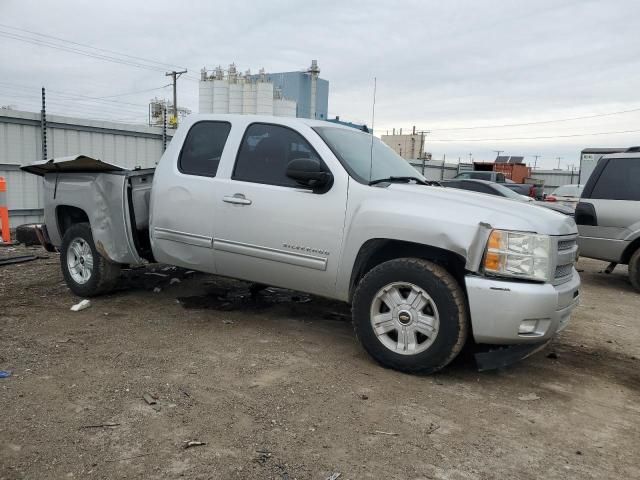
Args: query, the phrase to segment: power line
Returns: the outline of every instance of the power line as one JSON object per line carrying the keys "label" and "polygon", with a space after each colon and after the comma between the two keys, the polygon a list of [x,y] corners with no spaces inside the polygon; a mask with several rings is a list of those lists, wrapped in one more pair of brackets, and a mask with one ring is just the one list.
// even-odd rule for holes
{"label": "power line", "polygon": [[44,41],[0,30],[0,36],[29,43],[36,45],[69,52],[74,53],[96,59],[98,59],[120,64],[149,70],[157,72],[164,72],[164,69],[150,65],[141,64],[111,56],[89,52],[75,48],[59,45]]}
{"label": "power line", "polygon": [[432,130],[433,132],[452,131],[483,129],[500,128],[514,127],[538,125],[580,120],[604,117],[630,113],[640,112],[640,107],[631,109],[611,112],[573,117],[555,119],[529,122],[505,124],[483,125],[464,127],[436,128]]}
{"label": "power line", "polygon": [[96,50],[102,52],[109,53],[136,60],[140,60],[149,63],[153,63],[161,66],[165,68],[168,67],[173,68],[177,65],[162,62],[142,57],[135,56],[111,50],[101,48],[86,44],[65,39],[20,28],[0,23],[0,27],[7,28],[41,37],[48,38],[58,41]]}
{"label": "power line", "polygon": [[625,131],[602,132],[594,133],[572,134],[564,135],[546,136],[524,137],[502,138],[470,139],[431,139],[430,142],[447,142],[451,143],[458,142],[473,142],[496,141],[505,141],[528,140],[550,139],[563,138],[610,135],[619,134],[636,133],[640,132],[640,130],[627,130]]}

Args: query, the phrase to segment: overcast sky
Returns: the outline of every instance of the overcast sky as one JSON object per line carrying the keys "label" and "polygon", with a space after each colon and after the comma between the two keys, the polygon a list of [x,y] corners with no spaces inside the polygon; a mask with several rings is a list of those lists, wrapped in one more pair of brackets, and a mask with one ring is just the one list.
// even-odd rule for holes
{"label": "overcast sky", "polygon": [[[640,0],[554,0],[520,1],[496,0],[402,1],[297,1],[289,0],[216,2],[212,1],[66,1],[0,0],[0,104],[28,110],[39,110],[39,86],[48,87],[48,112],[132,121],[145,121],[148,100],[154,96],[170,97],[164,70],[181,67],[189,69],[188,77],[179,80],[178,104],[196,111],[199,68],[236,63],[240,70],[265,68],[269,72],[302,70],[317,58],[322,76],[330,82],[329,115],[371,125],[373,80],[377,76],[376,135],[394,128],[430,130],[426,148],[438,158],[490,160],[498,149],[513,155],[543,155],[537,164],[554,168],[560,155],[562,168],[578,163],[580,149],[587,147],[640,145],[640,34],[635,24],[640,16]],[[468,128],[537,122],[605,114],[636,109],[637,111],[585,119],[511,127]],[[59,49],[61,47],[119,59],[127,66]],[[83,45],[75,45],[36,34],[48,35]],[[596,136],[572,136],[592,133],[609,133]],[[82,97],[110,97],[100,101]],[[85,44],[104,50],[87,49]]]}

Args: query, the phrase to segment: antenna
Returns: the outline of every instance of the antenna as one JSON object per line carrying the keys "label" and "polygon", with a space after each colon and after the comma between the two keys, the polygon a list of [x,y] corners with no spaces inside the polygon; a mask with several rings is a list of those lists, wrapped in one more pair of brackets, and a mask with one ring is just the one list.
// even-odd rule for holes
{"label": "antenna", "polygon": [[374,77],[373,101],[372,108],[372,119],[371,126],[372,124],[371,130],[372,132],[370,152],[370,164],[369,181],[372,182],[372,171],[373,155],[374,135],[375,129],[374,131],[375,111],[376,92],[377,86],[377,79],[378,78]]}

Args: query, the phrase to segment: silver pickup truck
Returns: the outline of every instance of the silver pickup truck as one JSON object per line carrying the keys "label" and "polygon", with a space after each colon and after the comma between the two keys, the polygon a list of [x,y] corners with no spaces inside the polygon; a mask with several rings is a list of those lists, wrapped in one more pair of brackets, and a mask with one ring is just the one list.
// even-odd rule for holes
{"label": "silver pickup truck", "polygon": [[523,358],[542,346],[566,325],[579,299],[580,278],[575,268],[577,228],[572,218],[542,208],[444,187],[426,181],[415,169],[372,135],[322,121],[258,116],[193,115],[184,120],[155,169],[133,171],[84,156],[50,160],[23,167],[25,171],[44,176],[45,199],[45,243],[60,250],[63,276],[72,291],[82,297],[107,292],[117,281],[121,266],[158,262],[264,284],[298,290],[351,303],[355,331],[364,348],[382,365],[408,372],[435,372],[450,363],[470,337],[478,344],[501,345],[483,360],[493,366]]}

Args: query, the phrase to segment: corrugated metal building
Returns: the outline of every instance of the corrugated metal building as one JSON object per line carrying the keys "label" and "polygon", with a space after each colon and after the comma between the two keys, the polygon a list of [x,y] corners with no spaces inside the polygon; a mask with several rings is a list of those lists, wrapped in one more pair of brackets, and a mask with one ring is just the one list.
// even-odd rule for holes
{"label": "corrugated metal building", "polygon": [[[162,155],[162,129],[154,127],[88,120],[78,118],[49,115],[47,119],[47,158],[72,155],[81,153],[129,168],[154,166]],[[13,110],[0,110],[0,176],[7,178],[8,209],[12,228],[21,224],[41,221],[43,204],[41,182],[40,178],[21,171],[19,167],[42,159],[42,152],[40,114]]]}

